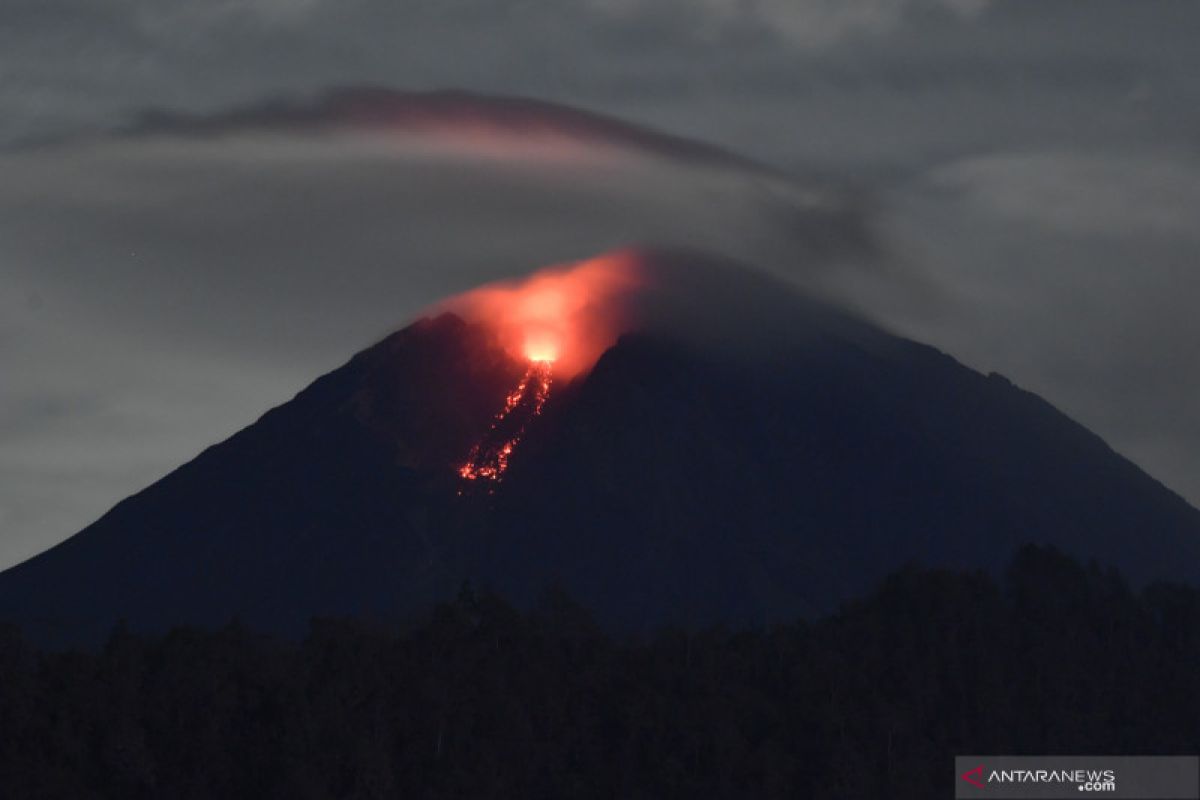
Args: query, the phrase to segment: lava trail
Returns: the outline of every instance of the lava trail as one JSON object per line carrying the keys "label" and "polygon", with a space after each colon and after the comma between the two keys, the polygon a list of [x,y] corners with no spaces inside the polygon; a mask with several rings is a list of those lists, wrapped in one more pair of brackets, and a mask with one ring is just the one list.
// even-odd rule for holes
{"label": "lava trail", "polygon": [[533,360],[519,383],[506,399],[504,408],[496,415],[489,429],[473,447],[466,462],[459,468],[460,477],[467,480],[499,481],[507,468],[510,456],[523,437],[529,425],[542,411],[550,392],[552,381],[551,373],[552,362],[544,360]]}

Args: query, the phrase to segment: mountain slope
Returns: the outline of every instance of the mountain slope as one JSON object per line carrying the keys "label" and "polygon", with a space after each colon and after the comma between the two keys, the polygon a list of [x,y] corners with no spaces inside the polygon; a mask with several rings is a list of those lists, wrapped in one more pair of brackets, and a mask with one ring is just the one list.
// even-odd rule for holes
{"label": "mountain slope", "polygon": [[55,642],[98,641],[120,617],[136,628],[159,629],[181,623],[220,625],[234,616],[259,629],[298,634],[312,615],[347,614],[395,619],[420,612],[470,579],[526,604],[552,585],[563,588],[610,625],[631,630],[666,623],[764,623],[828,610],[908,561],[998,569],[1024,541],[1052,543],[1069,553],[1120,566],[1133,580],[1196,579],[1200,572],[1200,513],[1044,401],[997,376],[983,376],[930,348],[858,324],[846,325],[810,314],[812,330],[751,359],[660,333],[627,334],[604,354],[591,372],[555,389],[494,492],[462,483],[456,469],[524,371],[481,327],[448,314],[416,323],[360,354],[248,428],[126,501],[74,538],[0,575],[0,618],[21,622],[39,639]]}
{"label": "mountain slope", "polygon": [[609,352],[517,463],[500,506],[503,529],[528,531],[533,541],[518,548],[494,579],[519,571],[519,552],[554,552],[560,580],[586,605],[609,609],[631,625],[650,609],[671,608],[676,618],[698,623],[724,618],[770,621],[802,611],[828,611],[833,601],[866,590],[887,572],[907,562],[997,569],[1024,542],[1052,543],[1069,552],[1116,565],[1138,582],[1159,578],[1193,580],[1200,571],[1200,513],[1044,401],[996,375],[984,377],[927,346],[887,339],[865,347],[848,341],[822,340],[776,357],[790,369],[756,368],[689,357],[661,342],[630,337]]}
{"label": "mountain slope", "polygon": [[116,507],[97,522],[56,547],[0,575],[0,618],[18,618],[54,639],[97,638],[121,616],[140,627],[160,628],[183,622],[222,624],[234,616],[269,629],[301,630],[311,612],[364,615],[376,610],[412,607],[435,596],[438,564],[419,527],[433,464],[470,447],[469,432],[485,424],[519,366],[485,341],[483,332],[451,317],[419,322],[355,357],[252,425]]}

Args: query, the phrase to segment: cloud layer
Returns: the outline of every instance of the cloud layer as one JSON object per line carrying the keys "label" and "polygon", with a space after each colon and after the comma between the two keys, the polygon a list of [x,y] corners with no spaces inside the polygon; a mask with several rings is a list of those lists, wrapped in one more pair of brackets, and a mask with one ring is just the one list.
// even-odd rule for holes
{"label": "cloud layer", "polygon": [[711,40],[766,31],[790,45],[806,49],[824,48],[848,38],[884,32],[897,26],[906,15],[935,12],[948,12],[968,16],[980,13],[988,5],[988,0],[862,0],[852,3],[834,0],[700,0],[590,0],[592,7],[623,22],[635,24],[656,20],[667,14],[686,21],[688,31],[699,38]]}

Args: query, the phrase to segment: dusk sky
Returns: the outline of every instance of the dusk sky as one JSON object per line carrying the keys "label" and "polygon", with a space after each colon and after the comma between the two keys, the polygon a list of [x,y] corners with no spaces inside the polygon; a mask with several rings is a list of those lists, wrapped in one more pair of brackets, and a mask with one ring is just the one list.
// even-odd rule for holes
{"label": "dusk sky", "polygon": [[1200,503],[1200,262],[1200,4],[1182,2],[999,0],[567,0],[395,2],[384,0],[9,0],[0,17],[0,568],[22,560],[76,532],[116,503],[240,428],[439,299],[485,282],[637,243],[689,247],[739,259],[853,309],[895,332],[935,345],[978,370],[1000,372],[1060,407],[1192,503]]}

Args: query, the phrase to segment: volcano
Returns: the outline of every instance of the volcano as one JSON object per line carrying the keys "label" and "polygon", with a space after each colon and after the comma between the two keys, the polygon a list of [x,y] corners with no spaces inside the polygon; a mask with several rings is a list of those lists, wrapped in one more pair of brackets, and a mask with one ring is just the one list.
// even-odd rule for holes
{"label": "volcano", "polygon": [[[658,318],[693,316],[690,335],[671,325],[631,324],[603,346],[589,368],[560,374],[552,361],[514,351],[489,323],[448,311],[419,320],[357,355],[245,429],[116,507],[94,524],[52,549],[0,575],[0,619],[18,622],[36,639],[57,643],[99,642],[119,619],[140,630],[161,630],[178,624],[221,625],[235,618],[262,631],[301,634],[313,616],[348,615],[394,621],[419,615],[469,582],[530,605],[549,588],[562,589],[613,629],[635,631],[662,625],[769,624],[826,612],[869,589],[886,573],[910,563],[998,570],[1024,542],[1050,543],[1070,554],[1118,567],[1135,582],[1200,578],[1200,513],[1045,401],[995,374],[981,375],[949,357],[772,285],[767,309],[751,304],[756,327],[770,332],[770,346],[743,346],[712,325],[695,324],[695,307],[678,303]],[[688,257],[688,281],[707,274],[723,288],[750,282],[743,271],[698,265]]]}

